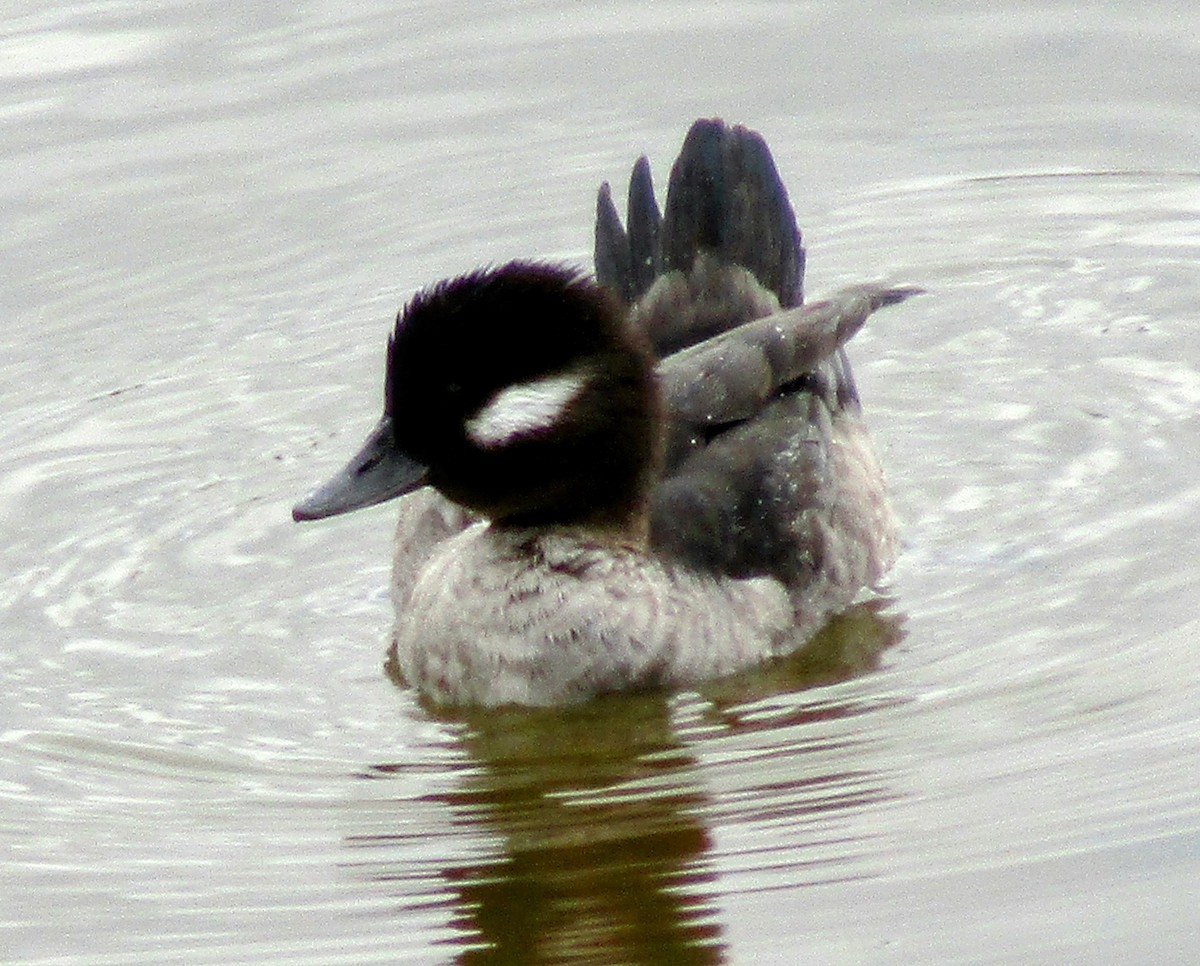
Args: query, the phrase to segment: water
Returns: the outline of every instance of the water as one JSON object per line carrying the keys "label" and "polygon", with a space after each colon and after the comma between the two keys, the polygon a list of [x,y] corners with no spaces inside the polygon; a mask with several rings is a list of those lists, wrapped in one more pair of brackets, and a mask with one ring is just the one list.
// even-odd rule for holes
{"label": "water", "polygon": [[[0,958],[19,963],[1188,962],[1196,945],[1195,884],[1200,878],[1197,560],[1200,378],[1193,329],[1200,222],[1196,97],[1199,20],[1190,5],[1111,3],[1082,12],[1035,3],[878,8],[845,4],[429,4],[228,8],[222,5],[27,4],[8,12],[0,41],[3,342],[0,346],[0,677]],[[389,316],[416,286],[480,263],[531,254],[587,262],[594,188],[647,151],[660,181],[691,119],[715,113],[759,128],[772,146],[807,235],[812,295],[871,276],[921,284],[930,294],[874,317],[852,352],[905,527],[905,550],[884,599],[835,623],[808,656],[691,694],[613,698],[571,711],[431,716],[383,670],[390,509],[300,529],[287,518],[291,503],[350,453],[376,416]]]}

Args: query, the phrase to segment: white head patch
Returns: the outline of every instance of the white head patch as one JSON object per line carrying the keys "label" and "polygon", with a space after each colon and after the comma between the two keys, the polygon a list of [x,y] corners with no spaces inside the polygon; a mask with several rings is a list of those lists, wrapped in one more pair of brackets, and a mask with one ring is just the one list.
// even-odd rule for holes
{"label": "white head patch", "polygon": [[466,431],[469,438],[484,448],[499,448],[522,436],[552,427],[559,419],[567,407],[580,393],[587,384],[587,376],[577,372],[549,376],[508,386],[501,390],[473,416],[466,422]]}

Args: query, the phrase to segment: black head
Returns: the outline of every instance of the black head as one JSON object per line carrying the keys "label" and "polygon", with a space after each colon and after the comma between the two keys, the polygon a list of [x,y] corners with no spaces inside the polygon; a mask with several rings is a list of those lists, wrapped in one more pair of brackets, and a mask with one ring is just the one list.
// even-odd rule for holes
{"label": "black head", "polygon": [[623,525],[641,512],[658,448],[657,398],[649,353],[625,324],[623,309],[597,284],[563,267],[518,262],[444,281],[416,295],[400,314],[389,348],[385,411],[391,418],[397,449],[428,467],[428,482],[453,500],[504,524],[591,523]]}
{"label": "black head", "polygon": [[[600,286],[571,269],[544,264],[515,262],[440,282],[417,294],[401,311],[389,343],[384,418],[369,446],[346,470],[361,480],[379,473],[379,465],[403,460],[405,481],[356,505],[367,505],[429,483],[451,499],[500,523],[516,525],[583,524],[624,528],[640,522],[659,452],[659,404],[651,357],[640,336],[626,326],[624,309]],[[295,512],[304,519],[327,513],[305,512],[305,504]],[[354,507],[342,503],[334,513]]]}

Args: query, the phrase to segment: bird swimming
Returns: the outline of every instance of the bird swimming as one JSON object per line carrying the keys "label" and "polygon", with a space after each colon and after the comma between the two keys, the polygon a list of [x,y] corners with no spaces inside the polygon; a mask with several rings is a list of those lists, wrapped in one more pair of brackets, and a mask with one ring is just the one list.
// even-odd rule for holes
{"label": "bird swimming", "polygon": [[570,266],[519,260],[439,281],[415,294],[400,312],[387,346],[383,417],[348,466],[293,509],[295,520],[314,520],[400,497],[392,585],[395,618],[391,653],[403,679],[436,705],[564,705],[610,691],[689,686],[794,651],[885,574],[896,558],[896,524],[844,347],[874,310],[903,301],[919,289],[865,283],[824,301],[803,305],[805,253],[790,202],[765,140],[747,128],[701,118],[687,132],[660,214],[645,156],[633,166],[624,226],[605,183],[597,199],[594,278]]}

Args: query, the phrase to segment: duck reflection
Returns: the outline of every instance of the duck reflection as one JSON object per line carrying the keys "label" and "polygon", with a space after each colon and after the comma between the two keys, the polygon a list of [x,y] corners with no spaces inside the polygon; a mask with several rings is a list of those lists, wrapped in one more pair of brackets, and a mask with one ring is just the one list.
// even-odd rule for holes
{"label": "duck reflection", "polygon": [[470,925],[485,945],[461,954],[462,963],[534,963],[595,961],[702,964],[722,962],[716,918],[709,899],[713,872],[704,865],[711,843],[699,817],[705,798],[695,760],[672,734],[670,703],[661,695],[619,695],[560,712],[505,712],[472,720],[466,746],[485,769],[468,787],[445,798],[457,815],[486,823],[503,836],[506,854],[500,863],[449,868],[445,874]]}
{"label": "duck reflection", "polygon": [[[462,730],[462,747],[476,768],[465,769],[458,789],[425,797],[464,824],[502,843],[500,856],[447,862],[440,871],[463,941],[454,954],[461,964],[519,964],[585,962],[705,964],[726,962],[718,906],[718,883],[706,813],[710,811],[704,769],[693,750],[720,734],[858,713],[853,707],[822,701],[818,711],[796,700],[796,690],[843,679],[876,667],[881,654],[902,637],[903,620],[877,600],[854,608],[832,622],[802,653],[755,672],[711,684],[698,695],[620,694],[561,709],[509,709],[459,713],[449,720]],[[678,724],[684,707],[702,707],[700,738]],[[762,703],[776,695],[786,713],[762,716]],[[403,872],[372,865],[372,878],[395,881]],[[404,763],[374,766],[374,776],[404,774]],[[813,803],[813,810],[848,807],[846,800]],[[822,775],[796,776],[797,787],[811,787]],[[756,714],[743,717],[738,709],[753,700]]]}

